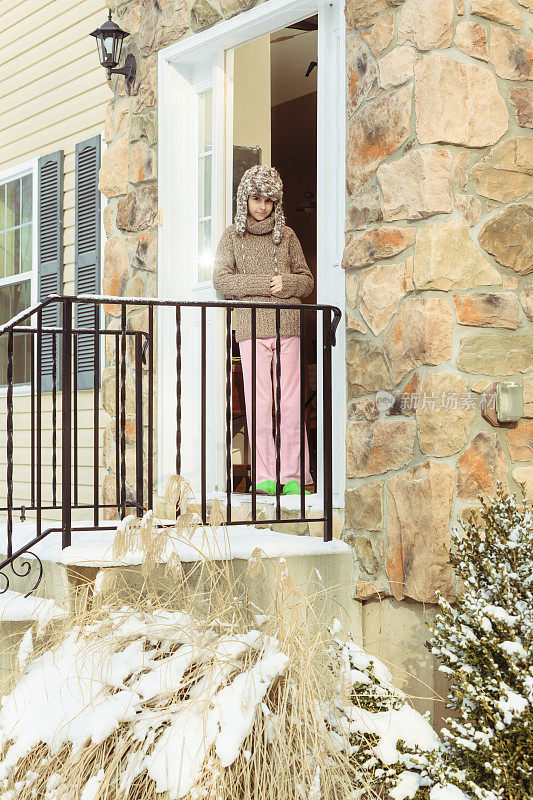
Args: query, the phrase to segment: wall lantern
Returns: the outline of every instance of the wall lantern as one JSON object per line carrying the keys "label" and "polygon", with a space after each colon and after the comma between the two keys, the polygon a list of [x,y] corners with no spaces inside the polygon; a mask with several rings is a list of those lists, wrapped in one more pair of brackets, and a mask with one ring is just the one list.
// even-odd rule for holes
{"label": "wall lantern", "polygon": [[111,10],[109,10],[109,15],[108,20],[89,35],[96,37],[100,63],[107,71],[107,76],[109,81],[111,74],[124,74],[127,85],[131,85],[135,79],[136,69],[136,62],[135,57],[131,54],[127,55],[123,68],[115,69],[119,63],[121,55],[123,39],[130,35],[111,20]]}

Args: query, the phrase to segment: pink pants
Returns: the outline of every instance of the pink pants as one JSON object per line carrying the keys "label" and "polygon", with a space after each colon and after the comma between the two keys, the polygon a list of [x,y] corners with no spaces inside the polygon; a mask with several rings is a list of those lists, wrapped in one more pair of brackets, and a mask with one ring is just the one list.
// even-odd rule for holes
{"label": "pink pants", "polygon": [[[281,367],[280,480],[283,485],[291,480],[300,481],[300,336],[280,336]],[[272,398],[276,399],[276,337],[256,338],[256,482],[260,483],[266,480],[276,480],[276,451],[272,428]],[[252,339],[245,339],[240,342],[240,349],[244,383],[248,434],[251,442],[252,430]],[[306,484],[312,483],[312,478],[309,469],[309,454],[307,436],[304,432],[304,448],[305,480]]]}

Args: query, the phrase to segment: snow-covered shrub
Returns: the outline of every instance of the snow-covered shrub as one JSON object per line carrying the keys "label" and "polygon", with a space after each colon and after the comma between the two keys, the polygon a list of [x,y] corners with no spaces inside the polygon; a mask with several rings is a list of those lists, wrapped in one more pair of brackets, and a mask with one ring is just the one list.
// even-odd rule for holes
{"label": "snow-covered shrub", "polygon": [[439,598],[440,610],[435,621],[429,646],[441,662],[440,668],[450,679],[450,707],[455,711],[442,733],[446,745],[433,767],[433,775],[442,776],[481,800],[526,800],[533,797],[533,528],[531,508],[505,493],[498,487],[496,498],[483,502],[480,511],[472,514],[463,531],[454,531],[451,559],[463,588],[452,606],[443,596]]}
{"label": "snow-covered shrub", "polygon": [[[349,738],[349,757],[359,765],[361,769],[373,775],[373,786],[376,791],[388,789],[392,800],[401,800],[413,796],[422,786],[426,796],[436,800],[436,795],[430,793],[434,784],[426,771],[427,756],[435,752],[441,745],[439,738],[425,718],[412,707],[404,693],[392,685],[390,672],[384,664],[351,640],[334,636],[330,647],[335,659],[338,684],[334,707],[325,714],[333,730],[338,731]],[[422,797],[422,792],[418,792],[417,798]]]}

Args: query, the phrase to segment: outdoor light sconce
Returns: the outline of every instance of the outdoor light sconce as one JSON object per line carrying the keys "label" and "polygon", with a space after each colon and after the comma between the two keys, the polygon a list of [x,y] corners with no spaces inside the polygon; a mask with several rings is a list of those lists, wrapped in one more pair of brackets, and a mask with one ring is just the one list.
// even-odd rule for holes
{"label": "outdoor light sconce", "polygon": [[481,410],[483,416],[489,423],[495,427],[506,427],[511,428],[515,427],[524,414],[523,391],[521,385],[513,381],[503,381],[494,383],[484,394]]}
{"label": "outdoor light sconce", "polygon": [[121,74],[125,76],[125,81],[130,88],[136,76],[136,62],[135,57],[131,54],[127,54],[123,68],[115,69],[120,61],[123,39],[130,35],[111,20],[111,10],[109,10],[109,15],[108,20],[89,35],[96,37],[100,63],[107,71],[107,76],[109,81],[111,74]]}

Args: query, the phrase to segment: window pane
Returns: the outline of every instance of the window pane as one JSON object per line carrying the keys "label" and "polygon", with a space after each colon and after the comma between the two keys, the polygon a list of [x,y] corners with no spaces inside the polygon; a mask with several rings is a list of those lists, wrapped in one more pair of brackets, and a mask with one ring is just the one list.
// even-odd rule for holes
{"label": "window pane", "polygon": [[21,223],[28,223],[32,221],[32,175],[29,174],[22,177],[21,181],[22,183],[22,202]]}
{"label": "window pane", "polygon": [[5,197],[6,187],[3,183],[0,187],[0,231],[3,231],[5,228],[5,217],[6,213],[5,202]]}
{"label": "window pane", "polygon": [[20,232],[21,234],[20,227],[13,230],[14,238],[14,269],[16,273],[20,273]]}
{"label": "window pane", "polygon": [[15,231],[12,229],[6,231],[5,236],[6,261],[5,272],[5,277],[11,276],[18,273],[18,261],[15,269]]}
{"label": "window pane", "polygon": [[212,156],[205,156],[199,160],[199,207],[198,212],[200,218],[211,216],[212,182]]}
{"label": "window pane", "polygon": [[[20,230],[21,232],[21,272],[31,271],[32,267],[32,223],[23,226]],[[0,260],[1,258],[1,251],[0,253]]]}
{"label": "window pane", "polygon": [[20,207],[21,203],[20,190],[20,179],[17,179],[6,184],[7,200],[7,227],[9,228],[20,224]]}
{"label": "window pane", "polygon": [[5,277],[5,233],[1,232],[0,235],[0,279]]}
{"label": "window pane", "polygon": [[210,280],[212,275],[213,261],[211,243],[211,219],[203,222],[199,223],[199,238],[198,255],[199,259],[198,268],[198,280],[202,282]]}
{"label": "window pane", "polygon": [[213,136],[212,132],[213,122],[212,110],[213,90],[209,89],[198,94],[198,214],[199,218],[198,237],[198,280],[202,282],[210,280],[212,272],[212,249],[211,232],[212,224],[210,219],[212,212],[212,154]]}
{"label": "window pane", "polygon": [[14,316],[25,310],[31,303],[31,286],[30,281],[26,280],[7,286],[0,287],[0,325],[6,323]]}
{"label": "window pane", "polygon": [[[31,302],[31,281],[24,281],[10,286],[0,287],[0,324],[3,324],[29,306]],[[31,344],[29,335],[19,333],[14,335],[13,362],[14,383],[30,382],[30,362]],[[7,345],[8,337],[5,335],[0,338],[0,385],[5,385],[7,381]]]}
{"label": "window pane", "polygon": [[199,94],[198,99],[198,126],[199,138],[198,143],[199,153],[203,153],[211,150],[212,146],[212,101],[213,97],[211,88]]}

